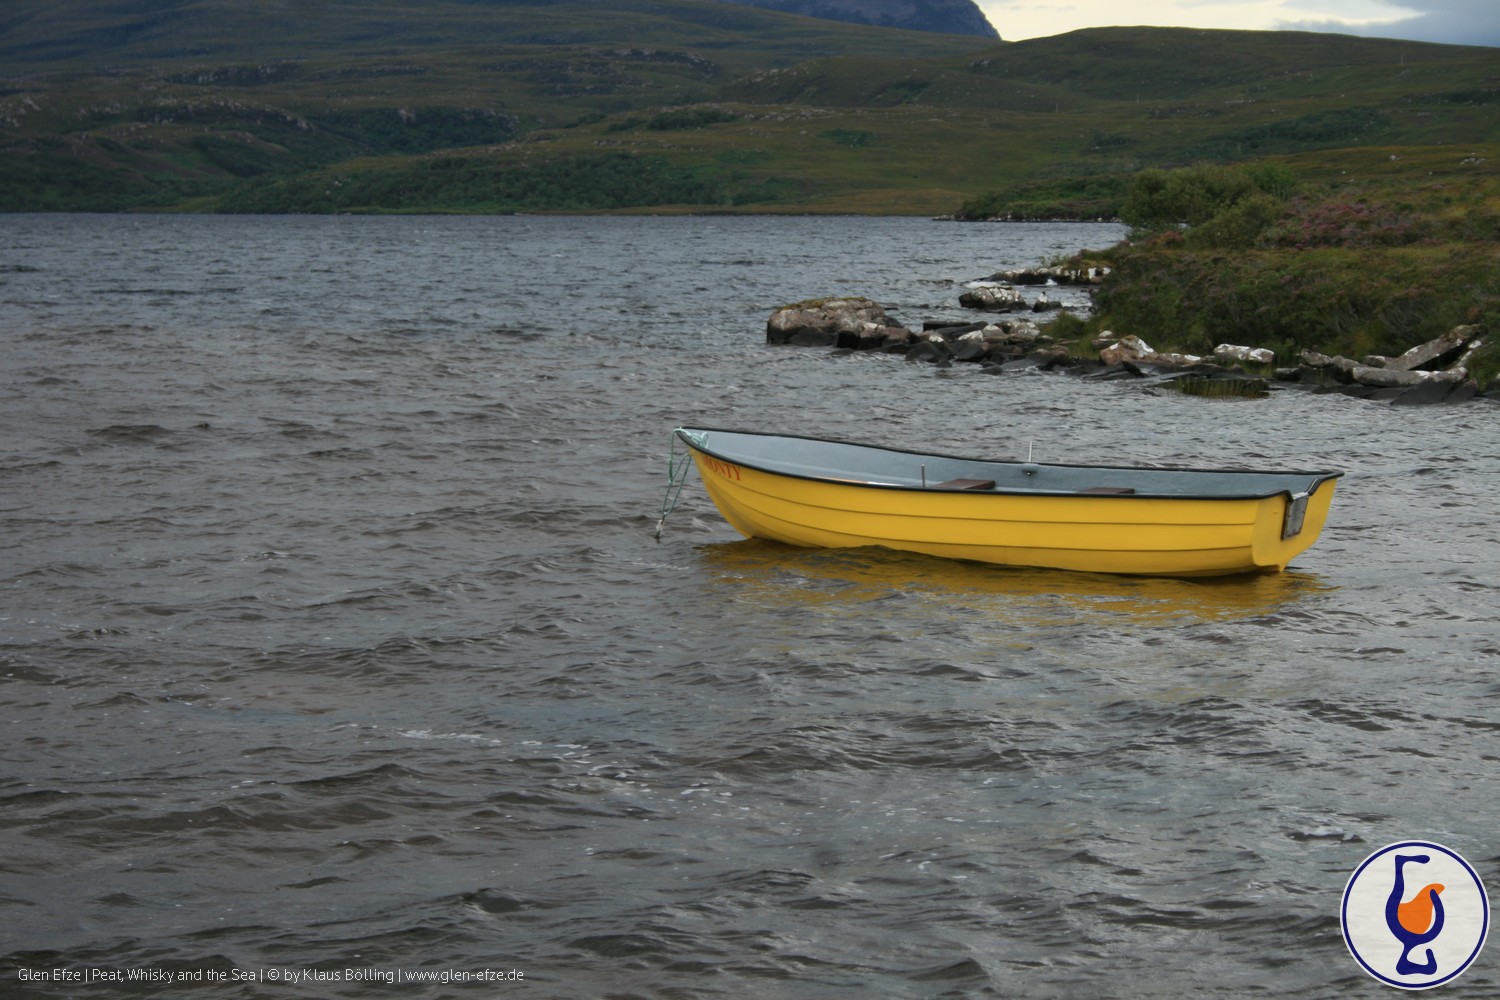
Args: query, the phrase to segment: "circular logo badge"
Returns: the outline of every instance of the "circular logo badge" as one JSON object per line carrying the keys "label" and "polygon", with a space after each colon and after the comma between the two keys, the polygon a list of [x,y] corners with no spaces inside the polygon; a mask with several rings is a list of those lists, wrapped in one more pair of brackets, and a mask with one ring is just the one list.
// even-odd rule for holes
{"label": "circular logo badge", "polygon": [[1386,846],[1367,857],[1351,875],[1343,895],[1341,921],[1344,939],[1354,959],[1375,979],[1402,989],[1426,989],[1449,981],[1465,970],[1477,957],[1485,942],[1489,924],[1489,904],[1480,878],[1462,856],[1440,845],[1421,841],[1405,841]]}

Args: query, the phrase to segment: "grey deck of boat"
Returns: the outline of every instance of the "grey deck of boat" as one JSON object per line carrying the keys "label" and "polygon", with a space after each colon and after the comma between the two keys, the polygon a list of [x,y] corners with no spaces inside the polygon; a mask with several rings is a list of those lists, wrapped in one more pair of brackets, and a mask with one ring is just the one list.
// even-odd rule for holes
{"label": "grey deck of boat", "polygon": [[1339,472],[1181,469],[991,461],[920,453],[804,437],[712,429],[684,428],[701,449],[723,460],[781,474],[806,478],[847,480],[898,488],[938,488],[953,480],[994,481],[993,492],[1053,495],[1091,494],[1122,497],[1245,498],[1312,493],[1321,481],[1339,476]]}

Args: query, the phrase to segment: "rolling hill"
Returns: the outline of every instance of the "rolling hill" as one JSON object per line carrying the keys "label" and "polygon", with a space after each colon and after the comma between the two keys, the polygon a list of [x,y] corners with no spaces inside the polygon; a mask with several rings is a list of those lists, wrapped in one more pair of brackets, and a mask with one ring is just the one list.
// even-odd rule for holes
{"label": "rolling hill", "polygon": [[1023,42],[856,25],[710,0],[432,0],[358,0],[335,7],[280,0],[14,0],[0,16],[0,210],[401,211],[632,210],[944,213],[987,191],[1047,181],[1116,177],[1146,167],[1347,149],[1500,142],[1500,50],[1315,34],[1146,29],[1096,29]]}

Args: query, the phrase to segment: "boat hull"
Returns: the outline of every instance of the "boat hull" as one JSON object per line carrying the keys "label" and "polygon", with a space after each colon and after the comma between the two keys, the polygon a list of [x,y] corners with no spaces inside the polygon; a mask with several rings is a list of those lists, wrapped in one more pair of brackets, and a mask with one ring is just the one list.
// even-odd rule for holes
{"label": "boat hull", "polygon": [[1286,534],[1291,493],[1235,498],[1028,494],[879,485],[779,473],[710,453],[685,438],[710,498],[731,526],[744,536],[806,547],[880,546],[941,557],[1007,565],[1137,575],[1204,576],[1280,571],[1318,538],[1331,504],[1334,480],[1323,481],[1306,497],[1299,531]]}

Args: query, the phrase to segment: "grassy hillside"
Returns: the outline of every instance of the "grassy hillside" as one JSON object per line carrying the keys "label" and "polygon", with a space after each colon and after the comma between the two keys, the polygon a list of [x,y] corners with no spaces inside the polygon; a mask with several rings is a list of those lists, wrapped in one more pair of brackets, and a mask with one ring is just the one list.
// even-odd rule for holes
{"label": "grassy hillside", "polygon": [[1144,167],[1338,149],[1500,141],[1500,51],[1326,35],[1150,29],[1100,29],[1018,43],[861,27],[705,0],[506,2],[499,0],[362,0],[335,6],[271,0],[14,0],[0,16],[0,210],[153,209],[292,211],[707,210],[940,214],[968,202],[1005,215],[1005,191],[1052,199],[1065,188],[1095,198],[1078,204],[1103,209],[1122,178]]}
{"label": "grassy hillside", "polygon": [[714,98],[721,83],[749,72],[831,54],[936,56],[973,50],[988,40],[841,24],[705,0],[628,0],[513,3],[496,0],[363,0],[337,5],[313,5],[290,0],[16,0],[0,15],[0,210],[161,207],[231,189],[238,178],[284,176],[369,155],[408,154],[500,143],[541,130],[639,109],[689,105]]}
{"label": "grassy hillside", "polygon": [[699,0],[610,0],[606,3],[561,0],[359,0],[336,4],[312,4],[302,0],[10,0],[0,18],[0,63],[17,69],[94,71],[102,65],[235,64],[290,59],[332,61],[421,56],[439,62],[458,52],[477,54],[494,47],[604,47],[610,49],[641,45],[720,52],[732,71],[838,53],[893,54],[904,51],[926,54],[951,53],[990,44],[984,39],[876,29]]}

